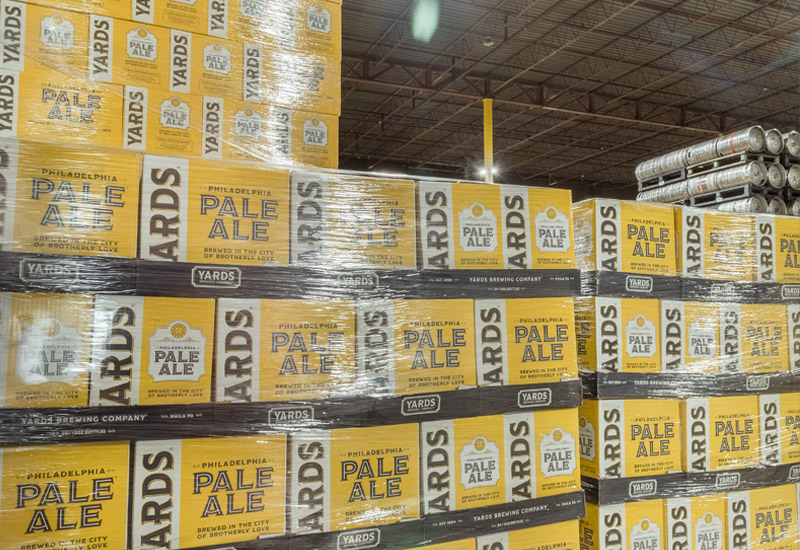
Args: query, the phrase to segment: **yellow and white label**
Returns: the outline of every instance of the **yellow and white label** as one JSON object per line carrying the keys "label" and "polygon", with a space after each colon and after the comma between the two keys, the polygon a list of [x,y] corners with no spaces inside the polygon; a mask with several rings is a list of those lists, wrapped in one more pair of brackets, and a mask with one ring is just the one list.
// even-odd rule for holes
{"label": "yellow and white label", "polygon": [[44,445],[29,447],[11,447],[0,449],[0,507],[3,527],[0,531],[0,547],[9,550],[23,550],[38,546],[54,548],[88,548],[94,542],[94,547],[108,550],[127,547],[128,488],[129,476],[129,447],[127,442]]}
{"label": "yellow and white label", "polygon": [[36,408],[47,407],[85,407],[88,402],[88,384],[92,305],[91,297],[78,295],[0,293],[0,328],[5,329],[3,352],[5,360],[5,366],[0,377],[4,391],[0,397],[0,406]]}
{"label": "yellow and white label", "polygon": [[224,402],[276,401],[323,398],[352,395],[355,372],[355,310],[353,302],[334,300],[270,300],[218,299],[216,401]]}
{"label": "yellow and white label", "polygon": [[346,530],[419,518],[419,433],[417,424],[404,424],[399,426],[299,432],[292,435],[290,460],[292,465],[289,505],[292,534]]}
{"label": "yellow and white label", "polygon": [[756,277],[755,217],[738,213],[732,213],[678,206],[675,210],[676,218],[676,226],[679,236],[678,270],[681,276],[740,281],[751,281]]}
{"label": "yellow and white label", "polygon": [[800,219],[792,217],[761,214],[756,216],[756,242],[758,258],[757,281],[785,283],[800,283]]}
{"label": "yellow and white label", "polygon": [[0,249],[19,252],[98,256],[136,257],[136,237],[130,230],[136,226],[138,217],[140,157],[131,153],[91,150],[72,146],[6,139],[0,141],[0,174],[4,182],[0,194]]}
{"label": "yellow and white label", "polygon": [[475,300],[476,357],[478,366],[478,385],[502,384],[507,385],[553,382],[577,378],[577,362],[574,327],[574,304],[572,298],[539,298],[541,299]]}
{"label": "yellow and white label", "polygon": [[108,406],[207,403],[211,401],[211,373],[214,326],[214,300],[195,299],[115,296],[98,296],[95,301],[90,406]]}
{"label": "yellow and white label", "polygon": [[682,418],[685,436],[684,447],[684,469],[688,472],[701,472],[733,469],[758,466],[761,458],[761,443],[758,396],[737,396],[735,397],[689,398],[682,403]]}
{"label": "yellow and white label", "polygon": [[285,507],[287,444],[285,435],[262,434],[255,436],[174,440],[144,441],[135,443],[134,477],[132,505],[132,534],[134,547],[144,550],[167,547],[180,548],[255,540],[285,533]]}
{"label": "yellow and white label", "polygon": [[797,485],[793,484],[728,494],[727,500],[728,538],[726,549],[739,550],[761,549],[766,550],[796,550],[798,546],[798,504]]}

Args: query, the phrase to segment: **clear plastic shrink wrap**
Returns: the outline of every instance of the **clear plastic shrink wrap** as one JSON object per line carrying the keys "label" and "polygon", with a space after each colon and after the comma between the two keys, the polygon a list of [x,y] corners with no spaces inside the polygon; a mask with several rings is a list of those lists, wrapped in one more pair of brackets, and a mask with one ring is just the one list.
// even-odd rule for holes
{"label": "clear plastic shrink wrap", "polygon": [[579,290],[569,191],[337,172],[341,57],[341,4],[324,0],[154,0],[30,1],[0,0],[0,510],[0,550],[317,549],[503,548],[510,550],[578,550],[578,519],[583,516],[578,447],[578,407],[581,402],[574,301]]}

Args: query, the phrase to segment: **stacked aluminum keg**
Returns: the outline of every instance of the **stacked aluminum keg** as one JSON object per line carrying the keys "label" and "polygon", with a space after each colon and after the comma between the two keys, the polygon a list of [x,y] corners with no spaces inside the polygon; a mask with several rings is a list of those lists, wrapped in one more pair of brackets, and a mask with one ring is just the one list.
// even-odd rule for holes
{"label": "stacked aluminum keg", "polygon": [[[666,203],[676,203],[723,190],[748,187],[756,192],[744,198],[702,205],[729,211],[746,212],[768,212],[782,214],[800,215],[800,133],[794,130],[784,133],[776,129],[765,130],[758,125],[684,148],[641,163],[635,168],[640,190],[637,200]],[[743,155],[741,160],[737,159],[728,168],[715,165],[717,160],[735,155]],[[753,160],[753,155],[746,158],[745,154],[763,155],[763,160]],[[697,166],[710,162],[710,167]]]}

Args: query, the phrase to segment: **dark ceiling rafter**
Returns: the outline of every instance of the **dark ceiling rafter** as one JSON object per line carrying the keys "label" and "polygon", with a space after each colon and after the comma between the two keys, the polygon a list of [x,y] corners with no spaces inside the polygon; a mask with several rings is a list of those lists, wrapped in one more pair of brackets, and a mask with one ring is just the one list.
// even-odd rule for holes
{"label": "dark ceiling rafter", "polygon": [[[788,129],[800,126],[800,6],[796,0],[499,0],[441,0],[441,36],[424,45],[412,40],[409,22],[415,1],[377,0],[349,0],[344,4],[343,109],[340,140],[343,166],[378,169],[383,165],[462,177],[481,156],[481,99],[490,95],[495,101],[495,159],[507,179],[536,184],[632,186],[635,162],[746,124],[761,123]],[[494,47],[482,46],[486,35],[499,42]]]}

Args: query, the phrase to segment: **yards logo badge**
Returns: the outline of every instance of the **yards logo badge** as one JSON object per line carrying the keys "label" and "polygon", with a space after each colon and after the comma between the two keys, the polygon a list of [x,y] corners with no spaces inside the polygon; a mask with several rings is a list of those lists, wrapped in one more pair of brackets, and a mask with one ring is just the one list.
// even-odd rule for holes
{"label": "yards logo badge", "polygon": [[549,388],[542,388],[544,389],[532,390],[520,390],[518,393],[517,406],[520,408],[525,408],[544,407],[549,406],[552,402],[552,390]]}
{"label": "yards logo badge", "polygon": [[[690,542],[692,540],[691,525],[692,516],[691,503],[691,499],[687,498],[671,498],[666,501],[667,541],[667,550],[687,550],[695,548]],[[704,548],[702,545],[697,548]]]}
{"label": "yards logo badge", "polygon": [[648,479],[644,480],[639,480],[631,481],[628,486],[628,493],[630,497],[636,499],[646,497],[655,496],[657,492],[658,483],[656,479]]}
{"label": "yards logo badge", "polygon": [[[20,145],[16,139],[0,141],[0,250],[6,251],[12,249],[15,243],[14,232],[14,223],[16,204],[17,185],[12,183],[17,181],[19,164],[19,155]],[[26,269],[23,267],[27,260],[21,260],[19,274],[21,279],[25,280]],[[77,272],[77,266],[72,268]]]}
{"label": "yards logo badge", "polygon": [[[536,446],[535,417],[533,413],[516,413],[504,415],[505,490],[506,500],[514,502],[531,499],[537,496]],[[550,477],[544,472],[549,469],[550,459],[546,464],[543,458],[540,463],[545,477]],[[574,439],[573,446],[570,450],[574,453]]]}
{"label": "yards logo badge", "polygon": [[620,372],[622,368],[620,345],[621,329],[620,325],[621,311],[621,300],[617,298],[595,298],[595,304],[598,326],[597,330],[598,360],[601,372]]}
{"label": "yards logo badge", "polygon": [[216,333],[216,352],[217,356],[216,367],[216,402],[245,402],[258,401],[260,389],[260,349],[261,319],[260,301],[256,300],[244,300],[221,298],[217,300],[218,327]]}
{"label": "yards logo badge", "polygon": [[403,398],[401,405],[401,414],[404,416],[410,416],[436,413],[440,411],[441,403],[441,396],[436,393],[431,395],[423,395]]}
{"label": "yards logo badge", "polygon": [[478,382],[480,386],[502,384],[509,385],[508,359],[506,317],[506,304],[504,299],[498,300],[478,300],[474,302],[475,308],[476,348],[476,355],[478,363]]}
{"label": "yards logo badge", "polygon": [[259,103],[262,99],[263,57],[262,45],[258,44],[245,43],[244,48],[243,87],[243,99],[247,102]]}
{"label": "yards logo badge", "polygon": [[131,16],[131,20],[143,23],[154,24],[154,5],[155,0],[132,0],[131,3],[132,12]]}
{"label": "yards logo badge", "polygon": [[[599,508],[600,512],[599,522],[600,542],[602,550],[624,550],[627,546],[626,542],[627,536],[625,531],[627,522],[626,515],[626,504],[617,504],[619,505],[604,506]],[[660,545],[655,547],[660,549]]]}
{"label": "yards logo badge", "polygon": [[453,485],[455,476],[454,467],[455,458],[453,421],[442,421],[438,422],[428,422],[421,424],[421,447],[423,459],[421,477],[423,485],[423,503],[422,514],[433,514],[455,510],[456,505]]}
{"label": "yards logo badge", "polygon": [[781,290],[781,297],[784,299],[796,299],[800,298],[800,285],[782,285]]}
{"label": "yards logo badge", "polygon": [[790,370],[793,372],[800,372],[800,304],[787,304],[787,310],[789,326],[789,332]]}
{"label": "yards logo badge", "polygon": [[[395,335],[394,306],[393,301],[359,301],[357,305],[357,355],[358,375],[362,389],[370,395],[393,395],[395,391],[395,349],[394,345]],[[404,398],[402,402],[402,413],[406,415],[427,413],[435,405],[437,412],[439,405],[439,395]]]}
{"label": "yards logo badge", "polygon": [[649,293],[653,292],[654,282],[652,277],[644,276],[627,275],[625,281],[625,289],[627,292],[644,293]]}
{"label": "yards logo badge", "polygon": [[381,539],[381,533],[379,528],[372,528],[368,529],[341,533],[337,536],[337,550],[361,550],[378,547]]}
{"label": "yards logo badge", "polygon": [[79,265],[68,263],[62,260],[37,260],[25,258],[20,261],[19,268],[19,276],[22,281],[29,282],[45,282],[49,284],[61,284],[74,283],[81,280],[81,275]]}
{"label": "yards logo badge", "polygon": [[330,492],[331,482],[331,432],[307,431],[293,434],[291,438],[290,453],[291,472],[289,505],[291,534],[300,534],[329,532],[331,525],[331,496]]}
{"label": "yards logo badge", "polygon": [[291,232],[290,263],[311,264],[319,263],[325,260],[328,237],[327,233],[328,225],[329,179],[326,175],[301,172],[293,172],[291,178],[291,211],[290,222]]}
{"label": "yards logo badge", "polygon": [[140,151],[145,151],[147,134],[148,102],[148,90],[144,88],[125,86],[125,107],[124,130],[125,148],[129,150]]}
{"label": "yards logo badge", "polygon": [[198,266],[194,266],[192,270],[192,286],[199,288],[230,288],[232,289],[239,288],[241,284],[241,269],[234,267]]}
{"label": "yards logo badge", "polygon": [[528,190],[520,186],[502,185],[501,190],[501,210],[503,235],[504,269],[527,269],[531,268],[532,248]]}
{"label": "yards logo badge", "polygon": [[0,70],[0,137],[16,137],[17,131],[18,111],[19,77],[18,73],[11,71]]}
{"label": "yards logo badge", "polygon": [[228,7],[231,2],[223,1],[213,1],[208,3],[208,18],[207,27],[209,35],[221,38],[226,38],[228,33]]}
{"label": "yards logo badge", "polygon": [[277,407],[269,409],[268,414],[268,423],[272,426],[294,426],[308,424],[314,420],[314,407],[310,406],[302,406],[300,407]]}
{"label": "yards logo badge", "polygon": [[722,303],[720,306],[720,332],[722,349],[721,353],[723,364],[722,371],[730,373],[737,373],[742,372],[742,348],[741,306],[737,304]]}
{"label": "yards logo badge", "polygon": [[721,490],[726,490],[735,489],[740,486],[741,479],[740,475],[737,471],[736,473],[720,473],[716,475],[715,482],[715,488]]}

